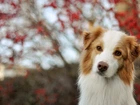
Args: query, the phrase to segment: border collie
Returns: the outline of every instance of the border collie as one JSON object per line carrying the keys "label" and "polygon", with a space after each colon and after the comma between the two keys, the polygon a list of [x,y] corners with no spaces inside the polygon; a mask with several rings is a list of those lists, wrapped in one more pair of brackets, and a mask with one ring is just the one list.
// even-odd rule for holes
{"label": "border collie", "polygon": [[93,29],[88,32],[84,32],[83,34],[83,38],[84,48],[81,55],[80,67],[80,71],[78,83],[80,90],[80,94],[79,105],[136,105],[136,103],[133,96],[133,89],[134,71],[133,61],[139,56],[140,51],[140,47],[138,43],[137,44],[137,39],[133,36],[129,36],[124,33],[120,31],[110,30],[106,30],[100,27],[94,27]]}

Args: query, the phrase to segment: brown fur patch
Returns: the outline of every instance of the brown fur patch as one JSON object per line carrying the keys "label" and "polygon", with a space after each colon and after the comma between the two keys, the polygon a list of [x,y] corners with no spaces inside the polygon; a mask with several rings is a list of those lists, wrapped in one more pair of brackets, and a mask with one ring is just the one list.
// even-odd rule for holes
{"label": "brown fur patch", "polygon": [[[123,59],[120,66],[121,67],[118,72],[119,77],[122,79],[125,84],[130,85],[133,80],[134,76],[133,78],[134,74],[134,70],[133,61],[139,56],[139,52],[140,52],[138,43],[136,42],[136,38],[131,36],[125,36],[121,38],[123,39],[121,40],[120,41],[119,45],[123,50],[123,57],[122,57]],[[120,61],[119,62],[120,64]]]}
{"label": "brown fur patch", "polygon": [[118,71],[118,74],[120,78],[125,84],[130,85],[133,80],[134,76],[133,78],[134,74],[134,68],[132,62],[128,61],[130,60],[125,60],[124,63],[123,67]]}
{"label": "brown fur patch", "polygon": [[[104,31],[101,27],[92,27],[91,29],[90,27],[90,32],[85,32],[83,33],[84,45],[84,49],[81,56],[80,68],[84,74],[86,74],[90,73],[91,69],[92,69],[93,61],[93,60],[97,54],[98,53],[100,53],[95,50],[95,42],[97,45],[96,38],[97,40],[100,36],[101,38],[101,36]],[[98,44],[102,44],[100,43],[98,42]]]}
{"label": "brown fur patch", "polygon": [[90,72],[92,68],[93,60],[95,56],[92,55],[95,55],[91,53],[93,53],[91,49],[87,51],[84,51],[82,54],[80,65],[80,69],[83,74],[87,74],[90,73]]}
{"label": "brown fur patch", "polygon": [[94,40],[88,48],[89,49],[83,50],[81,57],[80,68],[81,71],[82,69],[83,74],[87,74],[90,73],[90,72],[92,68],[92,66],[94,62],[95,56],[100,53],[102,53],[96,49],[96,46],[100,46],[103,47],[103,43],[100,39],[102,35],[101,36],[96,39],[98,40]]}
{"label": "brown fur patch", "polygon": [[137,42],[137,41],[136,37],[132,36],[127,36],[126,41],[127,41],[130,52],[129,56],[132,58],[130,58],[132,62],[139,56],[140,52],[140,46]]}
{"label": "brown fur patch", "polygon": [[84,49],[88,49],[88,48],[93,41],[101,35],[104,31],[101,27],[96,27],[91,30],[89,31],[91,32],[85,32],[83,33],[84,45]]}

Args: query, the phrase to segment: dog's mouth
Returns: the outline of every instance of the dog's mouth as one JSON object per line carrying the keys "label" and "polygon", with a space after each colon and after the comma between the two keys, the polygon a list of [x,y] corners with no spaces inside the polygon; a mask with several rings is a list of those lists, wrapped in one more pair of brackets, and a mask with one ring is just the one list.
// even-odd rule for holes
{"label": "dog's mouth", "polygon": [[102,76],[106,75],[102,72],[98,71],[97,73],[101,76]]}
{"label": "dog's mouth", "polygon": [[106,74],[104,73],[106,72],[99,72],[101,71],[97,72],[98,75],[104,77],[104,78],[108,78]]}

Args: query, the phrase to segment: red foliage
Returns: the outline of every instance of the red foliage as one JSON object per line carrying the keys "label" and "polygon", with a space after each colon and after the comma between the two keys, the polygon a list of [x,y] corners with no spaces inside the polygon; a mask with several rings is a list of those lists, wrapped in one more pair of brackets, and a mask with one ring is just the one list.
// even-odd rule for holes
{"label": "red foliage", "polygon": [[44,32],[43,31],[43,27],[42,26],[38,26],[37,28],[37,32],[40,33]]}
{"label": "red foliage", "polygon": [[121,0],[109,0],[110,3],[117,3],[123,1]]}
{"label": "red foliage", "polygon": [[[140,20],[138,15],[140,12],[136,7],[136,0],[132,0],[132,2],[127,2],[127,0],[107,0],[110,2],[108,3],[113,3],[116,5],[119,3],[124,2],[129,5],[131,11],[126,11],[116,12],[114,8],[115,7],[105,8],[103,4],[99,1],[101,0],[64,0],[64,2],[59,3],[59,1],[55,0],[50,0],[41,5],[43,7],[41,11],[45,8],[49,8],[53,9],[56,13],[57,18],[55,22],[51,24],[48,22],[52,19],[45,20],[45,18],[40,16],[39,14],[34,14],[34,12],[36,13],[37,12],[34,6],[29,5],[34,3],[31,3],[36,1],[35,0],[31,0],[33,2],[27,1],[29,0],[20,0],[17,2],[12,1],[14,0],[0,0],[1,5],[2,4],[6,3],[6,4],[11,6],[13,10],[9,10],[9,12],[0,11],[0,27],[5,27],[9,28],[10,27],[6,23],[7,21],[18,18],[22,13],[24,11],[21,11],[23,8],[21,4],[26,2],[30,2],[26,4],[30,7],[31,11],[27,9],[28,12],[25,13],[29,13],[26,19],[32,24],[30,26],[26,26],[23,28],[29,29],[25,32],[21,32],[23,31],[17,29],[10,31],[12,30],[7,30],[7,32],[5,36],[5,38],[12,40],[13,43],[14,41],[14,44],[20,44],[24,45],[24,43],[26,39],[32,41],[32,40],[35,36],[36,35],[42,35],[43,38],[44,36],[52,41],[52,49],[44,49],[45,54],[51,55],[55,54],[59,54],[57,53],[60,49],[60,43],[61,43],[58,39],[60,34],[61,35],[65,34],[65,30],[69,28],[73,29],[72,30],[75,35],[81,34],[81,30],[82,26],[85,21],[85,20],[82,8],[86,3],[93,5],[93,9],[97,10],[98,12],[98,8],[101,8],[104,12],[108,13],[110,12],[114,13],[115,18],[118,22],[118,26],[125,31],[132,34],[138,36],[136,37],[140,39]],[[14,57],[7,58],[10,62],[14,62],[16,56],[17,58],[21,57],[23,52],[24,52],[24,48],[23,51],[18,55],[21,55],[17,57],[18,53],[17,55],[16,53]],[[104,17],[109,18],[107,15],[103,17],[95,17],[101,24],[103,19],[104,21]],[[30,31],[35,30],[37,30],[35,34],[31,36],[29,35]],[[36,52],[36,51],[40,49],[35,48],[31,48],[32,53]],[[102,18],[99,21],[98,18]],[[12,50],[12,47],[8,48],[10,49],[11,48]],[[74,45],[72,46],[76,46],[78,45]],[[58,37],[53,37],[56,36]]]}
{"label": "red foliage", "polygon": [[75,13],[71,13],[70,21],[71,19],[71,21],[75,20],[79,20],[80,18],[80,12],[73,12]]}
{"label": "red foliage", "polygon": [[19,5],[14,3],[14,2],[9,3],[12,4],[10,5],[14,7],[14,9],[20,8],[19,7]]}
{"label": "red foliage", "polygon": [[51,103],[49,104],[53,104],[56,103],[58,94],[54,94],[56,93],[52,94],[48,96],[45,98],[46,102]]}
{"label": "red foliage", "polygon": [[14,38],[14,42],[16,43],[21,42],[23,43],[26,37],[26,35],[22,36],[18,35]]}
{"label": "red foliage", "polygon": [[5,0],[0,0],[0,3],[4,3]]}
{"label": "red foliage", "polygon": [[4,20],[4,21],[10,18],[12,18],[16,16],[16,14],[12,14],[0,13],[0,20]]}
{"label": "red foliage", "polygon": [[9,59],[13,64],[14,62],[14,57],[12,56],[13,57],[9,57]]}
{"label": "red foliage", "polygon": [[134,86],[135,90],[136,91],[134,91],[137,102],[140,103],[140,85],[139,84],[135,84]]}
{"label": "red foliage", "polygon": [[35,94],[44,96],[45,94],[46,96],[46,89],[42,88],[38,89],[35,90]]}
{"label": "red foliage", "polygon": [[[27,39],[31,41],[35,36],[36,35],[47,35],[48,38],[51,39],[52,43],[52,48],[50,49],[45,50],[46,53],[50,55],[59,54],[56,52],[60,50],[59,40],[53,36],[52,36],[56,30],[58,35],[62,33],[66,31],[64,30],[69,27],[73,30],[75,35],[81,33],[81,31],[78,27],[82,24],[78,24],[84,22],[84,17],[82,12],[82,6],[88,2],[90,4],[94,5],[95,8],[97,6],[96,5],[101,7],[103,11],[107,13],[109,12],[113,12],[115,17],[118,22],[119,27],[125,31],[126,31],[132,35],[136,35],[139,40],[140,38],[140,19],[138,15],[139,15],[140,11],[136,8],[137,6],[136,0],[131,0],[131,2],[127,2],[127,0],[107,0],[110,2],[108,3],[113,3],[116,5],[119,3],[124,2],[130,7],[130,11],[124,11],[118,12],[114,11],[114,7],[111,7],[107,9],[100,2],[100,0],[64,0],[64,2],[62,6],[58,5],[58,1],[56,0],[48,0],[46,1],[48,2],[43,4],[43,8],[47,8],[50,7],[57,11],[57,21],[54,23],[50,25],[49,23],[44,25],[44,23],[43,19],[38,18],[34,20],[31,18],[35,16],[31,14],[29,14],[31,17],[30,21],[32,22],[31,26],[24,27],[29,29],[26,33],[19,34],[23,31],[16,30],[12,31],[8,30],[5,36],[5,38],[12,40],[15,44],[20,43],[23,45],[26,40]],[[0,20],[2,23],[0,22],[0,27],[6,27],[10,28],[5,23],[9,20],[11,20],[20,16],[21,8],[21,4],[23,0],[19,0],[19,3],[15,3],[14,0],[0,0],[0,3],[3,4],[5,3],[13,7],[13,10],[9,10],[9,12],[0,11]],[[45,100],[40,105],[45,103],[47,102],[51,104],[51,103],[55,103],[56,100],[58,96],[57,94],[49,94],[46,90],[45,88],[38,88],[34,90],[34,92],[37,98],[41,98],[40,97]],[[6,84],[7,88],[6,89],[1,86],[0,87],[0,94],[5,95],[3,96],[8,97],[8,95],[12,90],[12,84],[8,83]],[[136,98],[140,103],[140,86],[136,84],[135,85],[135,90]],[[17,56],[18,55],[12,54],[14,55],[8,58],[10,62],[14,63]],[[30,36],[28,31],[33,30],[31,29],[37,30],[36,34],[32,36]],[[57,29],[55,29],[54,25],[59,23],[61,26]],[[38,48],[32,48],[32,53],[37,52]],[[66,20],[59,17],[64,16],[68,18]],[[29,72],[28,71],[25,77],[28,77]],[[24,51],[21,51],[20,54],[21,56]],[[49,29],[51,30],[47,30],[43,27],[45,27]],[[25,0],[26,2],[29,0]],[[81,7],[77,7],[80,5]]]}
{"label": "red foliage", "polygon": [[56,1],[54,1],[50,3],[49,6],[54,8],[58,8],[57,7]]}
{"label": "red foliage", "polygon": [[137,36],[138,39],[140,39],[139,36],[140,32],[139,30],[140,26],[139,21],[140,23],[140,20],[138,16],[138,15],[140,11],[139,12],[136,6],[137,4],[135,1],[131,3],[123,0],[119,1],[121,0],[117,0],[115,1],[116,5],[118,3],[125,2],[127,6],[131,7],[132,8],[128,11],[127,9],[127,11],[119,12],[114,12],[115,16],[115,17],[117,20],[119,24],[119,27],[123,29],[123,30],[136,36]]}

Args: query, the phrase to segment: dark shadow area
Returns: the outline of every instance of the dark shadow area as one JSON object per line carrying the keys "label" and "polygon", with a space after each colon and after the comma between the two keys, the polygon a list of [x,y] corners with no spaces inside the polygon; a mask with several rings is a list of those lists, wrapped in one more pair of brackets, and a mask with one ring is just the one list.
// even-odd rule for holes
{"label": "dark shadow area", "polygon": [[0,83],[0,104],[3,105],[77,105],[78,99],[78,91],[76,82],[77,80],[77,74],[78,66],[77,64],[73,64],[72,66],[71,64],[71,71],[65,70],[65,68],[57,68],[50,70],[39,72],[35,71],[29,72],[29,76],[28,77],[24,77],[8,78],[4,80],[4,81]]}

